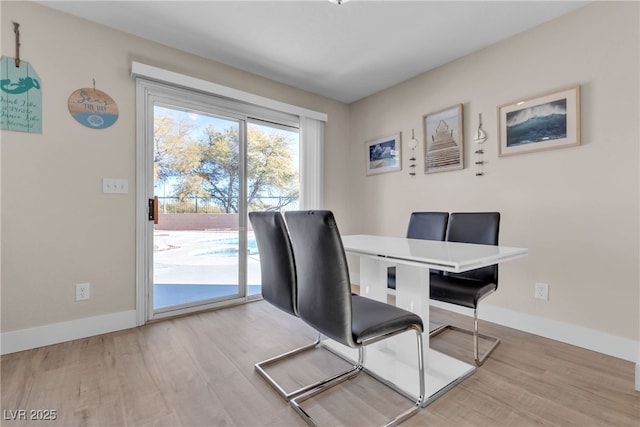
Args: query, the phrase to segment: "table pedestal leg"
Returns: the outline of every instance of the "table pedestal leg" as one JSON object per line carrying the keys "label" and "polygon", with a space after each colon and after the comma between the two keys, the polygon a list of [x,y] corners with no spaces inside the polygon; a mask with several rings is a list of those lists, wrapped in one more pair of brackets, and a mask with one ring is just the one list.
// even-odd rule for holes
{"label": "table pedestal leg", "polygon": [[[429,269],[421,266],[405,264],[397,264],[396,269],[396,305],[421,316],[425,325],[423,336],[423,343],[425,363],[425,384],[427,389],[425,406],[470,375],[475,371],[475,367],[429,348]],[[369,373],[392,387],[413,400],[419,394],[419,382],[417,378],[417,347],[415,333],[404,333],[367,347],[366,369]],[[360,256],[360,294],[365,297],[387,303],[387,268],[394,264],[383,258]],[[327,339],[324,346],[351,361],[357,360],[357,351]]]}
{"label": "table pedestal leg", "polygon": [[372,258],[362,256],[364,257],[360,257],[360,295],[372,299],[386,303],[387,301],[387,283],[388,267],[392,266],[393,264],[386,262],[382,259]]}

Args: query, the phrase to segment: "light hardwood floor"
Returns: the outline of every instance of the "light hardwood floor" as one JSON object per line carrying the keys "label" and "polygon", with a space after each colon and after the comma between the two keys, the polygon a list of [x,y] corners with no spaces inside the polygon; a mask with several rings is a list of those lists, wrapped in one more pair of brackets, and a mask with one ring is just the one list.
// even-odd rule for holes
{"label": "light hardwood floor", "polygon": [[[301,426],[306,425],[283,399],[254,372],[254,363],[312,341],[316,333],[300,321],[280,312],[264,301],[154,323],[138,328],[1,356],[2,426]],[[640,426],[640,393],[634,391],[634,368],[632,363],[500,326],[481,322],[482,331],[502,337],[502,343],[482,367],[472,376],[406,422],[404,426]],[[408,401],[366,375],[361,375],[305,403],[305,407],[322,422],[331,425],[367,426],[379,424],[409,405]],[[345,363],[323,350],[317,350],[270,371],[286,384],[294,385],[336,372]],[[462,333],[446,332],[431,340],[431,347],[471,362],[471,341]],[[32,410],[56,410],[56,421],[6,420],[23,409],[28,419]],[[432,316],[462,326],[468,326],[470,318],[432,308]]]}

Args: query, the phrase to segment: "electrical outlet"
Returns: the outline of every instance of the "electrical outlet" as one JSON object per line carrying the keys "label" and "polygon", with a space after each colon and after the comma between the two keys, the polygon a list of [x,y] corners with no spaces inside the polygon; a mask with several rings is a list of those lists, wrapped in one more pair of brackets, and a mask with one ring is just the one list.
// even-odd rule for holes
{"label": "electrical outlet", "polygon": [[549,297],[549,285],[546,283],[536,283],[535,286],[535,295],[534,293],[535,298],[541,300],[548,301]]}
{"label": "electrical outlet", "polygon": [[75,285],[75,300],[77,301],[88,300],[90,297],[90,283],[81,283]]}

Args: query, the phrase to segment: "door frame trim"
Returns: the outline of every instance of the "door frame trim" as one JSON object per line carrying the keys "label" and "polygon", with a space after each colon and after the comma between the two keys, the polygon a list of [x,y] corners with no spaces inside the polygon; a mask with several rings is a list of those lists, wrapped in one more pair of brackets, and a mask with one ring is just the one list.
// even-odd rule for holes
{"label": "door frame trim", "polygon": [[150,279],[153,275],[153,266],[149,255],[151,239],[153,234],[153,221],[148,221],[148,212],[147,195],[153,194],[153,188],[149,188],[148,177],[152,166],[145,160],[149,158],[149,150],[154,150],[149,141],[153,139],[149,135],[153,121],[153,113],[146,101],[148,97],[149,87],[136,80],[136,204],[136,326],[144,325],[149,318],[148,285]]}
{"label": "door frame trim", "polygon": [[[329,115],[321,113],[192,77],[132,61],[131,77],[136,83],[136,282],[136,325],[144,325],[149,319],[149,290],[147,285],[153,276],[153,266],[149,252],[153,250],[152,244],[153,227],[148,220],[147,195],[153,195],[153,182],[147,182],[151,166],[145,161],[150,151],[153,156],[153,146],[152,142],[153,128],[152,122],[153,112],[147,104],[147,95],[151,87],[157,87],[192,90],[200,94],[227,98],[231,102],[242,103],[252,111],[261,111],[256,117],[251,114],[251,118],[259,118],[264,109],[271,110],[266,116],[274,115],[274,122],[288,123],[286,115],[295,115],[300,131],[300,209],[319,209],[323,207],[323,187],[324,127]],[[255,300],[254,296],[241,297],[238,302],[243,302]],[[211,307],[218,305],[216,301]]]}
{"label": "door frame trim", "polygon": [[301,117],[308,117],[323,122],[327,122],[328,118],[327,114],[257,95],[197,78],[134,61],[132,61],[131,75],[133,79],[140,77],[161,82],[166,82],[171,85],[179,87],[189,88],[200,92],[212,94],[244,103],[261,107]]}
{"label": "door frame trim", "polygon": [[[154,309],[152,298],[154,279],[154,261],[153,257],[154,229],[153,221],[149,219],[149,211],[148,199],[154,197],[153,162],[155,148],[153,143],[154,127],[154,109],[156,105],[172,105],[200,109],[239,123],[239,140],[244,140],[246,133],[246,125],[248,118],[241,113],[226,110],[216,105],[216,101],[210,102],[209,95],[203,94],[186,94],[190,89],[178,88],[168,85],[143,79],[136,79],[137,94],[136,105],[138,113],[136,119],[137,133],[136,152],[137,158],[136,183],[136,321],[138,326],[144,325],[147,321],[173,317],[199,311],[246,302],[255,298],[247,296],[247,286],[243,282],[247,276],[243,271],[246,267],[246,260],[239,256],[238,273],[238,295],[209,300],[159,309]],[[246,209],[240,202],[239,223],[240,253],[243,253],[242,248],[246,248],[246,238],[242,239],[242,234],[246,232]],[[239,180],[243,180],[246,175],[246,164],[241,164]],[[246,197],[246,189],[241,185],[239,196],[240,200]],[[240,159],[246,154],[245,144],[240,144]]]}

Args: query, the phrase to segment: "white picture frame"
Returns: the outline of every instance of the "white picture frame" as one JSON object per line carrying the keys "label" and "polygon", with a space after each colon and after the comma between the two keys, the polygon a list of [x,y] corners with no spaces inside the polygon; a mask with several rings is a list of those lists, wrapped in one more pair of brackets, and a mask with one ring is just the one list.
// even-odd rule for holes
{"label": "white picture frame", "polygon": [[400,132],[393,135],[366,142],[365,146],[366,166],[366,175],[372,175],[402,170],[401,159],[401,134]]}

